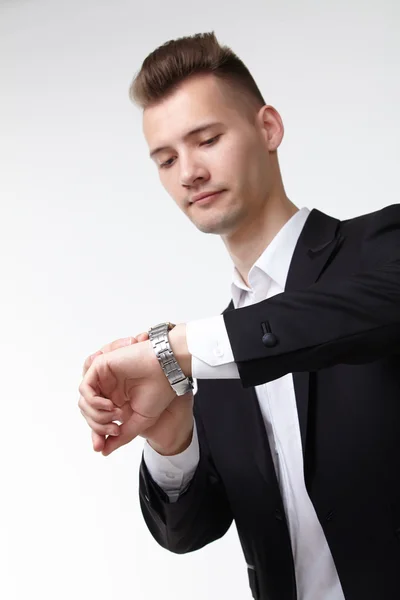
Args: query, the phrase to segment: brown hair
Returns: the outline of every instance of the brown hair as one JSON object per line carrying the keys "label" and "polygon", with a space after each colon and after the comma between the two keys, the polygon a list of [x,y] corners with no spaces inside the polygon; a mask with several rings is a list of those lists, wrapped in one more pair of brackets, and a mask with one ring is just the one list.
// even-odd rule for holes
{"label": "brown hair", "polygon": [[246,66],[229,47],[220,45],[213,31],[208,33],[201,33],[168,41],[156,49],[147,56],[129,88],[129,96],[132,101],[144,109],[156,103],[176,91],[180,83],[194,75],[203,74],[211,74],[229,85],[233,93],[243,100],[246,107],[251,106],[253,110],[266,104],[262,95],[255,81]]}

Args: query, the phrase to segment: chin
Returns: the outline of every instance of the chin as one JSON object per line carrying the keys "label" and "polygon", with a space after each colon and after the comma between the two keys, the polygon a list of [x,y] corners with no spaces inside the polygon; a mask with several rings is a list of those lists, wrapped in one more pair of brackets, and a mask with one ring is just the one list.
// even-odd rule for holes
{"label": "chin", "polygon": [[211,234],[220,235],[226,234],[230,232],[232,228],[232,224],[228,222],[224,221],[214,222],[193,222],[197,229],[203,233]]}

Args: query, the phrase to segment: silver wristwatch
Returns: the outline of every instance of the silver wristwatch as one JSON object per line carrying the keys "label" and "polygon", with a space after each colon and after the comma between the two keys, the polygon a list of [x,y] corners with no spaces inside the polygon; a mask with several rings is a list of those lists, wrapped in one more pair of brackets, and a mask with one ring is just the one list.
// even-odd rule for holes
{"label": "silver wristwatch", "polygon": [[169,343],[168,332],[176,325],[169,322],[164,322],[150,328],[148,332],[151,343],[161,366],[171,386],[179,397],[194,389],[192,376],[186,377],[178,364]]}

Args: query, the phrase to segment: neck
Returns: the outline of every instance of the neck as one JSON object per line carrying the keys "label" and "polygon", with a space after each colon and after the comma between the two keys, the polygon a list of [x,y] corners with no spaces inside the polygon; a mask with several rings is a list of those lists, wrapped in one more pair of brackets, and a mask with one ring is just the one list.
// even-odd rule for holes
{"label": "neck", "polygon": [[260,211],[231,235],[222,237],[224,243],[231,257],[233,262],[245,283],[249,286],[248,279],[248,274],[252,266],[261,255],[287,221],[299,210],[287,197],[284,192],[281,194],[269,197]]}

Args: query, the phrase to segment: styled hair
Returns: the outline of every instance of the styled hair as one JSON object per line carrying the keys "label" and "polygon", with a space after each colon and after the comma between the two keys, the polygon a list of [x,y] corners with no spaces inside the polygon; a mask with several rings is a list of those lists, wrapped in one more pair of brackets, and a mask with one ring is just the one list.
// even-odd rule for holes
{"label": "styled hair", "polygon": [[233,94],[243,100],[243,104],[247,109],[250,105],[253,110],[266,104],[262,95],[255,81],[247,68],[239,58],[228,46],[220,45],[213,31],[206,33],[201,33],[168,41],[157,48],[146,57],[139,71],[135,76],[129,90],[129,96],[133,103],[144,109],[164,99],[176,91],[181,83],[190,77],[201,74],[211,74],[229,85]]}

